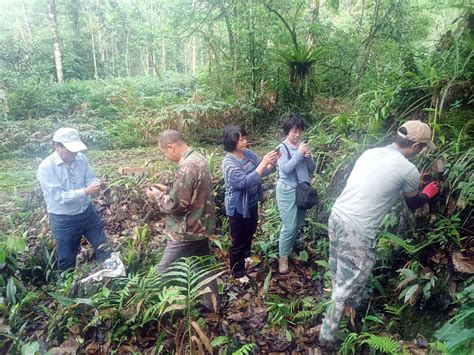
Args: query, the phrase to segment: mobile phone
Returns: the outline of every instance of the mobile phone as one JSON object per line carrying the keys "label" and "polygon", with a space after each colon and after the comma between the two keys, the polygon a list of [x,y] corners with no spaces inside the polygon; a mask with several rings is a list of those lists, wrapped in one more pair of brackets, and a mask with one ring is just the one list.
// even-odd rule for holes
{"label": "mobile phone", "polygon": [[280,151],[280,146],[278,146],[274,151],[277,153],[281,152]]}
{"label": "mobile phone", "polygon": [[307,138],[303,139],[302,143],[303,142],[305,144],[307,144],[309,140]]}

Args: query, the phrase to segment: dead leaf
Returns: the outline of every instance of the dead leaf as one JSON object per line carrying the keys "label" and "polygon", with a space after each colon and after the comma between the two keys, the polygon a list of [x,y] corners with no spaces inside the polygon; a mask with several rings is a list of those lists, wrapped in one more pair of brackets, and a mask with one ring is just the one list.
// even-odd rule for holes
{"label": "dead leaf", "polygon": [[447,264],[447,261],[445,257],[444,258],[444,253],[438,251],[433,255],[428,258],[433,262],[437,264]]}
{"label": "dead leaf", "polygon": [[466,197],[464,195],[460,195],[457,201],[457,204],[456,204],[459,209],[462,210],[466,207],[467,203],[466,201]]}
{"label": "dead leaf", "polygon": [[91,343],[87,345],[85,349],[87,353],[89,353],[93,354],[98,352],[100,348],[100,345],[94,342],[91,342]]}
{"label": "dead leaf", "polygon": [[452,259],[455,269],[459,272],[467,273],[472,274],[474,273],[474,255],[463,255],[463,251],[459,251],[452,254]]}
{"label": "dead leaf", "polygon": [[308,335],[312,335],[320,332],[322,325],[320,324],[316,326],[309,329],[307,333]]}
{"label": "dead leaf", "polygon": [[444,172],[446,164],[446,162],[442,159],[439,158],[434,160],[431,166],[432,171],[439,174]]}
{"label": "dead leaf", "polygon": [[447,204],[447,213],[450,217],[453,214],[456,208],[456,202],[453,196],[450,196],[448,201]]}
{"label": "dead leaf", "polygon": [[[51,348],[48,352],[49,354],[54,355],[76,354],[77,351],[80,345],[80,344],[76,342],[74,338],[69,338],[65,341],[58,347]],[[92,352],[97,352],[99,348],[98,345],[95,351]],[[89,352],[87,349],[86,347],[86,351]]]}
{"label": "dead leaf", "polygon": [[[133,354],[138,350],[135,347],[127,345],[123,345],[118,349],[119,353],[128,353]],[[86,350],[87,352],[87,347]]]}
{"label": "dead leaf", "polygon": [[78,325],[74,325],[70,327],[68,327],[68,329],[73,335],[77,335],[81,333],[81,331]]}
{"label": "dead leaf", "polygon": [[300,338],[304,335],[305,331],[304,327],[301,324],[297,326],[295,330],[295,336],[296,338]]}
{"label": "dead leaf", "polygon": [[356,313],[355,309],[351,307],[346,304],[345,307],[344,311],[346,316],[348,316],[350,319],[351,324],[354,329],[356,328],[355,321],[355,317]]}
{"label": "dead leaf", "polygon": [[9,325],[2,323],[0,323],[0,333],[10,333],[10,329],[11,329]]}
{"label": "dead leaf", "polygon": [[210,354],[212,354],[213,353],[209,338],[206,336],[200,327],[198,323],[193,321],[192,323],[191,321],[191,326],[194,328],[198,335],[200,340],[201,340],[202,344],[206,347]]}

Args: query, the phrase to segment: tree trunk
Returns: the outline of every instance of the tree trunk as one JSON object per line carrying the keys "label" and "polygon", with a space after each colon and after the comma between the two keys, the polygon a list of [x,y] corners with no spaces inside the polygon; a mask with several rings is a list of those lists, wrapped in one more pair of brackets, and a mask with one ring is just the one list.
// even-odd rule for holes
{"label": "tree trunk", "polygon": [[197,68],[197,64],[196,41],[196,36],[192,36],[192,58],[191,67],[192,75],[195,76],[196,74]]}
{"label": "tree trunk", "polygon": [[298,50],[298,43],[296,30],[294,24],[291,27],[289,24],[281,14],[271,6],[273,4],[271,3],[264,2],[263,4],[268,10],[276,15],[283,23],[285,27],[286,27],[290,34],[293,45],[295,50]]}
{"label": "tree trunk", "polygon": [[96,56],[95,42],[94,33],[92,26],[91,27],[91,42],[93,59],[94,69],[94,78],[97,79],[98,77],[97,61]]}
{"label": "tree trunk", "polygon": [[22,0],[22,11],[25,24],[25,26],[27,31],[28,37],[28,43],[31,44],[32,36],[31,37],[31,32],[28,20],[26,9],[25,0]]}
{"label": "tree trunk", "polygon": [[112,49],[111,63],[112,69],[112,75],[115,76],[115,58],[117,50],[116,46],[116,42],[115,40]]}
{"label": "tree trunk", "polygon": [[373,15],[372,22],[369,34],[365,42],[364,53],[362,63],[360,67],[358,81],[358,86],[362,81],[365,75],[366,70],[368,65],[372,50],[372,46],[376,36],[379,31],[384,27],[386,23],[386,19],[390,17],[392,12],[399,4],[401,0],[393,0],[390,5],[386,12],[380,17],[381,0],[375,0],[374,10]]}
{"label": "tree trunk", "polygon": [[167,63],[166,62],[166,48],[164,36],[161,40],[161,71],[164,73],[166,70]]}
{"label": "tree trunk", "polygon": [[152,72],[153,76],[157,76],[158,75],[158,71],[156,59],[156,54],[154,50],[153,49],[151,53],[152,65]]}
{"label": "tree trunk", "polygon": [[251,77],[252,93],[252,97],[255,98],[256,96],[257,85],[256,70],[257,72],[256,63],[256,54],[255,49],[256,45],[255,40],[255,24],[253,16],[253,1],[249,0],[248,5],[248,12],[247,16],[248,26],[249,55],[249,59],[251,66]]}
{"label": "tree trunk", "polygon": [[365,44],[364,53],[362,63],[359,72],[358,83],[360,83],[364,78],[367,67],[371,52],[372,43],[375,36],[380,9],[380,0],[375,1],[372,23],[368,37]]}
{"label": "tree trunk", "polygon": [[188,74],[188,48],[189,46],[187,42],[185,40],[184,42],[184,47],[183,51],[184,59],[184,71],[186,77]]}
{"label": "tree trunk", "polygon": [[63,72],[61,54],[60,39],[57,21],[56,7],[55,0],[48,0],[48,11],[49,17],[51,24],[51,28],[53,37],[54,57],[55,61],[56,73],[58,83],[63,83]]}
{"label": "tree trunk", "polygon": [[129,39],[130,35],[129,31],[127,32],[126,43],[125,57],[125,61],[127,77],[130,77],[131,73],[130,75],[129,57]]}
{"label": "tree trunk", "polygon": [[219,2],[219,7],[221,11],[221,13],[224,18],[228,34],[229,43],[230,55],[232,62],[232,66],[233,76],[234,88],[235,86],[235,82],[237,74],[237,53],[235,41],[235,38],[229,13],[222,2]]}
{"label": "tree trunk", "polygon": [[314,44],[315,38],[314,29],[313,31],[312,25],[313,25],[319,21],[320,1],[321,0],[311,0],[310,3],[309,10],[311,19],[310,26],[307,43],[308,47],[308,48],[312,48]]}
{"label": "tree trunk", "polygon": [[0,80],[0,101],[2,102],[3,110],[2,112],[4,117],[6,117],[7,116],[9,112],[9,108],[6,90],[2,82]]}

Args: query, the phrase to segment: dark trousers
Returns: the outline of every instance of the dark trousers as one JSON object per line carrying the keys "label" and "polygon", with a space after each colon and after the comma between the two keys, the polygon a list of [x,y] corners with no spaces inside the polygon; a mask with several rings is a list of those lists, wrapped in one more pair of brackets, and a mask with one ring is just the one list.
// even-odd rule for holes
{"label": "dark trousers", "polygon": [[258,204],[250,209],[250,218],[244,218],[241,214],[237,213],[229,217],[230,227],[230,232],[232,240],[232,244],[229,251],[230,257],[230,265],[233,275],[238,278],[244,276],[245,270],[245,258],[250,256],[251,252],[251,247],[253,235],[255,234],[257,228],[258,218]]}
{"label": "dark trousers", "polygon": [[[194,241],[176,241],[168,240],[160,262],[156,267],[157,273],[164,273],[171,263],[183,257],[200,256],[204,256],[211,255],[207,237],[206,239]],[[215,298],[209,293],[202,295],[202,304],[208,309],[216,312],[219,311],[219,298],[216,280],[212,280],[208,286],[209,286]]]}
{"label": "dark trousers", "polygon": [[89,204],[89,207],[82,213],[75,215],[64,215],[50,214],[50,222],[52,231],[56,241],[56,246],[58,257],[57,266],[60,271],[76,266],[76,258],[83,235],[92,246],[98,259],[103,260],[109,258],[111,254],[107,247],[103,223],[101,219],[97,214],[93,206]]}

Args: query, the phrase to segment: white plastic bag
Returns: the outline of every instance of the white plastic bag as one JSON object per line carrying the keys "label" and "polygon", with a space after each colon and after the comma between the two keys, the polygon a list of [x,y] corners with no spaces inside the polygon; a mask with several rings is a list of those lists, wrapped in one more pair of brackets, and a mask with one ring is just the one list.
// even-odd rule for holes
{"label": "white plastic bag", "polygon": [[124,264],[121,260],[118,255],[120,253],[112,253],[110,258],[105,260],[102,265],[103,265],[103,269],[88,276],[81,280],[81,283],[86,283],[90,281],[101,281],[105,278],[112,278],[126,275]]}

